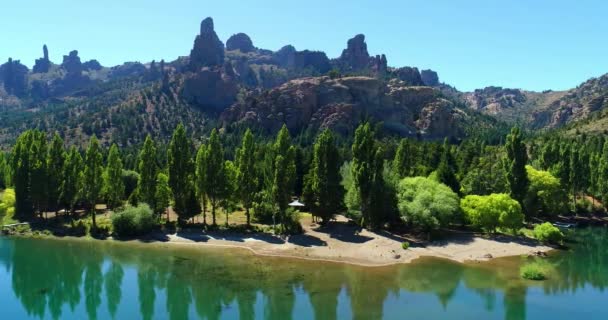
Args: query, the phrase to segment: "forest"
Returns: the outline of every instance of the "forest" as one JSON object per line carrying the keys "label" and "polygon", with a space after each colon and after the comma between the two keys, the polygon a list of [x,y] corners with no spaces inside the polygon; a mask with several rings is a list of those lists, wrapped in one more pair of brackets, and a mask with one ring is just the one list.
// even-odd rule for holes
{"label": "forest", "polygon": [[[115,143],[105,148],[93,135],[84,151],[73,145],[68,148],[59,134],[50,134],[37,130],[28,130],[21,134],[9,153],[0,155],[0,189],[4,189],[0,210],[4,222],[44,220],[50,212],[70,219],[73,226],[90,220],[89,232],[112,233],[117,236],[138,236],[168,223],[170,210],[178,216],[177,226],[185,226],[194,221],[193,217],[202,216],[204,228],[216,228],[222,213],[227,227],[232,212],[243,211],[246,217],[245,230],[252,230],[251,222],[273,225],[273,232],[285,234],[301,232],[298,212],[288,204],[298,198],[321,224],[328,222],[337,214],[343,214],[365,228],[399,230],[435,236],[444,228],[459,226],[490,233],[501,232],[517,233],[526,224],[550,220],[560,215],[603,213],[608,194],[608,142],[601,136],[527,136],[518,128],[513,128],[502,143],[492,144],[480,138],[470,138],[455,143],[446,139],[443,143],[382,135],[379,125],[362,121],[352,139],[344,139],[327,130],[321,132],[310,146],[294,141],[285,125],[273,139],[247,131],[238,136],[215,130],[198,145],[182,124],[176,127],[167,146],[148,137],[140,148],[121,149]],[[98,227],[96,219],[101,203],[112,213],[111,225]],[[536,238],[549,237],[554,243],[561,239],[539,234]],[[558,232],[545,225],[546,233]]]}

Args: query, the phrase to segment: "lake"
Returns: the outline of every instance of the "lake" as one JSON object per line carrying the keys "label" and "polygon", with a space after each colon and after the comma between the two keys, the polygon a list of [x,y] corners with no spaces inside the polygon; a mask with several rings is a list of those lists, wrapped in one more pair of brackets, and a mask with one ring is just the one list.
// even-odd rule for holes
{"label": "lake", "polygon": [[0,238],[0,308],[3,319],[310,319],[571,319],[608,319],[608,234],[605,228],[580,229],[572,235],[571,249],[554,254],[547,258],[553,269],[548,280],[540,282],[521,280],[518,267],[532,258],[514,257],[494,260],[486,263],[462,264],[431,258],[420,259],[409,265],[368,268],[342,264],[277,258],[259,257],[241,250],[160,244],[117,243],[87,240]]}

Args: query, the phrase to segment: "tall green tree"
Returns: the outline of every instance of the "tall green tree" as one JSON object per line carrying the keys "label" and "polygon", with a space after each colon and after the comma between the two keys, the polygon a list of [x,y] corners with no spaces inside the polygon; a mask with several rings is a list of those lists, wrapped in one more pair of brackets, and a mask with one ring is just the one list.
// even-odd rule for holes
{"label": "tall green tree", "polygon": [[64,170],[64,166],[66,154],[61,137],[56,133],[55,133],[49,149],[46,162],[48,175],[47,176],[47,193],[49,209],[56,211],[58,210],[61,200],[60,196],[61,194],[61,186],[63,178],[62,175]]}
{"label": "tall green tree", "polygon": [[75,205],[78,203],[81,195],[80,191],[82,184],[81,175],[83,168],[83,160],[79,152],[73,145],[68,152],[63,170],[63,179],[61,185],[61,199],[62,205],[66,207],[71,214],[73,214]]}
{"label": "tall green tree", "polygon": [[224,190],[222,198],[220,204],[225,214],[226,219],[225,221],[226,227],[228,224],[228,215],[236,210],[236,205],[238,201],[238,189],[237,184],[238,170],[236,166],[232,161],[226,160],[224,163],[224,169],[225,177]]}
{"label": "tall green tree", "polygon": [[29,155],[30,157],[29,161],[30,165],[30,189],[31,197],[35,212],[42,216],[42,213],[45,212],[48,207],[48,186],[47,182],[48,180],[47,159],[46,159],[48,150],[46,138],[44,133],[40,131],[35,131],[34,138],[30,147]]}
{"label": "tall green tree", "polygon": [[[520,129],[515,127],[511,131],[507,138],[505,146],[507,156],[505,160],[505,166],[507,182],[509,189],[510,196],[519,202],[523,207],[523,202],[526,195],[529,182],[525,166],[526,166],[528,158],[527,153],[526,146],[522,140]],[[523,211],[527,211],[525,207]]]}
{"label": "tall green tree", "polygon": [[313,159],[308,176],[306,189],[308,194],[306,201],[313,215],[321,218],[323,222],[327,222],[338,212],[344,208],[344,198],[345,192],[344,188],[341,184],[340,168],[341,164],[338,150],[335,144],[333,136],[329,130],[324,130],[318,137],[313,148]]}
{"label": "tall green tree", "polygon": [[211,133],[205,152],[205,187],[207,196],[208,196],[211,207],[212,221],[213,225],[217,225],[216,218],[216,209],[220,206],[220,202],[225,195],[226,173],[224,163],[224,151],[218,135],[217,130],[214,129]]}
{"label": "tall green tree", "polygon": [[250,210],[253,204],[255,195],[258,190],[258,183],[255,162],[255,158],[256,146],[254,140],[253,135],[248,128],[243,139],[241,147],[237,153],[237,182],[239,197],[242,204],[245,209],[247,220],[247,225],[250,226]]}
{"label": "tall green tree", "polygon": [[167,208],[168,208],[170,204],[171,194],[171,190],[169,186],[169,180],[167,175],[161,172],[157,176],[155,196],[155,208],[154,206],[155,213],[159,215],[167,212]]}
{"label": "tall green tree", "polygon": [[[272,194],[275,202],[278,208],[278,217],[281,224],[285,227],[286,221],[286,211],[294,190],[296,169],[295,158],[296,149],[291,144],[291,138],[286,126],[284,124],[282,128],[278,133],[276,141],[273,148],[275,156],[273,166]],[[276,213],[274,219],[276,223]]]}
{"label": "tall green tree", "polygon": [[605,207],[608,207],[608,139],[603,146],[599,163],[598,174],[598,179],[599,193],[603,203]]}
{"label": "tall green tree", "polygon": [[15,201],[16,216],[23,218],[31,218],[34,212],[33,208],[31,190],[30,191],[31,182],[30,177],[32,169],[30,163],[30,148],[33,142],[35,133],[33,130],[28,130],[19,136],[12,151],[11,167],[11,171],[13,175],[12,179],[15,189],[16,203]]}
{"label": "tall green tree", "polygon": [[455,162],[453,158],[450,150],[450,146],[445,138],[442,150],[441,160],[438,167],[436,171],[437,180],[442,183],[450,187],[455,193],[460,194],[460,184],[456,176]]}
{"label": "tall green tree", "polygon": [[179,124],[173,133],[171,141],[169,145],[168,154],[168,162],[169,184],[173,193],[174,205],[174,210],[178,215],[181,220],[185,220],[199,213],[188,210],[194,207],[189,204],[190,198],[195,194],[193,177],[194,173],[194,166],[192,158],[192,143],[186,134],[186,130],[183,124]]}
{"label": "tall green tree", "polygon": [[5,154],[2,152],[0,152],[0,189],[4,189],[8,187],[9,183],[7,177],[8,166],[6,158],[7,158]]}
{"label": "tall green tree", "polygon": [[138,171],[140,175],[137,191],[138,200],[146,203],[153,207],[155,202],[156,183],[158,170],[157,159],[157,153],[155,145],[150,135],[148,135],[145,140],[144,144],[140,153],[139,152]]}
{"label": "tall green tree", "polygon": [[203,222],[206,226],[206,216],[207,196],[206,189],[207,191],[206,165],[207,167],[206,152],[206,147],[203,143],[197,151],[195,165],[195,177],[196,195],[201,204],[203,216]]}
{"label": "tall green tree", "polygon": [[395,157],[393,161],[393,169],[399,176],[401,178],[409,176],[413,173],[414,169],[414,162],[415,158],[414,149],[411,142],[407,139],[403,138],[400,142],[398,147],[396,151]]}
{"label": "tall green tree", "polygon": [[123,165],[117,145],[113,144],[109,151],[106,168],[104,174],[104,184],[103,193],[105,196],[108,207],[113,208],[119,207],[122,203],[123,198],[125,191],[125,186],[122,177]]}
{"label": "tall green tree", "polygon": [[94,229],[96,226],[96,213],[95,206],[100,198],[103,184],[103,157],[101,153],[99,142],[94,135],[90,140],[88,148],[85,154],[84,169],[82,176],[82,190],[83,198],[87,207],[87,209],[91,215]]}

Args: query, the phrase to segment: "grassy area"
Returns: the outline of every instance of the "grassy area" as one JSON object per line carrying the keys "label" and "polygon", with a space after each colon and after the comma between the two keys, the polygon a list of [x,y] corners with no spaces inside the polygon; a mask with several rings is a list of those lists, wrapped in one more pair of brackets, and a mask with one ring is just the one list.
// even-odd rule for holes
{"label": "grassy area", "polygon": [[548,279],[553,272],[554,272],[554,268],[547,260],[536,259],[532,262],[526,263],[520,267],[520,276],[525,279],[539,281]]}

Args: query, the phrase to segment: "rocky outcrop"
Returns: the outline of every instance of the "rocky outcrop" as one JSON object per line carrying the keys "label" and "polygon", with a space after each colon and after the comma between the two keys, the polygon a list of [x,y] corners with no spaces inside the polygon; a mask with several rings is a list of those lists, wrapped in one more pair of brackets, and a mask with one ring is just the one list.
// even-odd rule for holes
{"label": "rocky outcrop", "polygon": [[440,84],[439,79],[437,72],[434,71],[429,69],[425,69],[427,70],[421,70],[420,75],[423,83],[427,86],[437,86]]}
{"label": "rocky outcrop", "polygon": [[238,75],[239,81],[247,87],[254,87],[258,85],[258,80],[256,74],[249,64],[248,65],[247,59],[243,58],[239,59],[235,61],[233,66],[237,75]]}
{"label": "rocky outcrop", "polygon": [[13,60],[10,57],[7,62],[1,65],[0,66],[0,79],[3,83],[4,88],[7,93],[19,97],[25,95],[27,91],[27,75],[29,70],[25,65],[21,64],[19,60]]}
{"label": "rocky outcrop", "polygon": [[466,94],[465,98],[470,108],[490,114],[497,114],[507,109],[511,109],[522,105],[527,99],[525,94],[521,90],[491,86],[483,89],[478,89],[471,93]]}
{"label": "rocky outcrop", "polygon": [[404,67],[398,68],[393,70],[394,75],[400,80],[405,82],[407,85],[414,86],[423,86],[424,84],[423,79],[422,81],[421,75],[418,69],[414,67]]}
{"label": "rocky outcrop", "polygon": [[121,78],[133,76],[143,75],[147,70],[143,64],[139,62],[127,62],[121,65],[112,67],[111,70],[111,77],[117,78]]}
{"label": "rocky outcrop", "polygon": [[66,71],[68,75],[80,75],[83,69],[83,67],[77,50],[74,50],[69,53],[69,55],[64,55],[63,57],[63,61],[61,65],[62,68]]}
{"label": "rocky outcrop", "polygon": [[330,61],[324,52],[304,50],[305,51],[297,51],[292,45],[287,45],[282,48],[273,55],[276,64],[284,68],[300,70],[309,69],[321,74],[328,72],[331,68]]}
{"label": "rocky outcrop", "polygon": [[240,52],[246,53],[251,52],[255,50],[255,48],[250,38],[247,34],[243,33],[238,33],[233,35],[227,40],[226,45],[226,50],[232,51],[237,50],[242,51]]}
{"label": "rocky outcrop", "polygon": [[43,57],[35,60],[35,63],[33,69],[33,73],[46,73],[49,71],[51,64],[48,54],[48,49],[46,45],[47,44],[43,45]]}
{"label": "rocky outcrop", "polygon": [[[384,123],[387,129],[403,136],[421,136],[427,138],[439,138],[449,136],[459,136],[463,133],[459,123],[462,116],[450,101],[440,98],[439,91],[428,87],[412,87],[400,80],[392,80],[387,83],[373,77],[346,77],[332,80],[328,77],[313,77],[292,80],[272,90],[251,92],[240,102],[227,109],[221,116],[223,124],[241,123],[263,127],[272,132],[279,129],[285,123],[289,129],[297,132],[308,129],[316,130],[326,128],[345,134],[351,133],[363,116],[370,116]],[[442,124],[434,123],[441,120]]]}
{"label": "rocky outcrop", "polygon": [[224,62],[224,44],[218,37],[214,29],[214,24],[212,18],[206,18],[201,22],[200,33],[195,39],[194,45],[190,54],[189,67],[191,71],[197,71],[204,67],[209,67],[222,66]]}
{"label": "rocky outcrop", "polygon": [[93,59],[83,63],[82,66],[84,70],[91,71],[89,70],[97,71],[102,69],[102,66],[97,60]]}
{"label": "rocky outcrop", "polygon": [[220,68],[215,68],[205,67],[195,73],[188,75],[184,81],[181,93],[184,99],[206,111],[216,112],[220,112],[235,102],[238,91],[238,87],[236,75],[231,65],[227,64]]}
{"label": "rocky outcrop", "polygon": [[366,69],[369,67],[370,57],[367,49],[367,45],[365,41],[365,37],[363,34],[359,34],[354,37],[348,40],[346,49],[344,49],[339,59],[346,71],[358,71]]}

